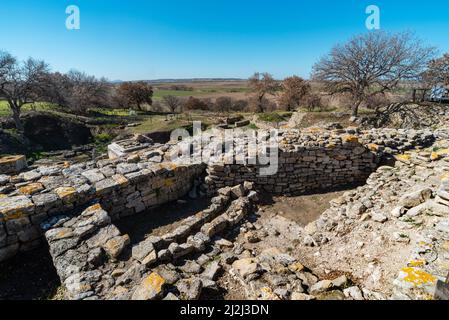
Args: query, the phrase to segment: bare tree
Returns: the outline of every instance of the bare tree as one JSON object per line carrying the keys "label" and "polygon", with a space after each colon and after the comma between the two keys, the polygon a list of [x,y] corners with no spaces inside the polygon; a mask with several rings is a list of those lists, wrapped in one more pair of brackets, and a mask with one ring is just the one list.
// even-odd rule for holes
{"label": "bare tree", "polygon": [[203,100],[201,100],[192,96],[191,96],[185,101],[184,106],[184,110],[208,110],[208,104]]}
{"label": "bare tree", "polygon": [[182,105],[182,100],[179,98],[175,96],[169,95],[165,96],[163,96],[163,100],[165,105],[168,107],[171,112],[172,113],[176,113],[176,112]]}
{"label": "bare tree", "polygon": [[338,45],[333,48],[329,55],[321,59],[313,68],[313,78],[318,81],[324,82],[328,91],[332,94],[339,93],[349,93],[353,99],[352,112],[353,117],[357,117],[360,105],[368,98],[376,95],[383,94],[396,88],[402,80],[412,80],[418,78],[435,52],[433,48],[424,47],[421,42],[409,33],[403,33],[391,35],[381,31],[376,31],[357,36],[344,45]]}
{"label": "bare tree", "polygon": [[[113,101],[112,91],[112,87],[105,78],[98,79],[93,76],[88,75],[79,71],[73,70],[66,74],[62,74],[56,73],[51,75],[51,86],[46,95],[49,101],[56,103],[60,106],[67,108],[73,112],[80,114],[85,114],[89,108],[100,107],[108,107],[119,101]],[[119,102],[123,104],[123,100]]]}
{"label": "bare tree", "polygon": [[249,104],[247,100],[245,100],[241,99],[241,100],[234,101],[234,102],[231,109],[235,112],[241,112],[247,109]]}
{"label": "bare tree", "polygon": [[299,107],[301,102],[306,96],[310,94],[311,90],[311,87],[309,83],[303,79],[297,76],[293,76],[287,78],[283,80],[282,85],[282,94],[280,98],[280,103],[286,107],[287,111],[291,111]]}
{"label": "bare tree", "polygon": [[249,85],[252,89],[254,91],[256,104],[257,104],[256,108],[258,112],[265,112],[264,104],[264,100],[268,94],[274,95],[279,88],[278,82],[268,73],[263,73],[263,74],[256,72],[253,76],[249,78]]}
{"label": "bare tree", "polygon": [[427,83],[431,85],[441,84],[446,86],[449,85],[449,54],[445,53],[442,57],[435,59],[431,60],[428,66],[428,68],[423,74],[423,80]]}
{"label": "bare tree", "polygon": [[36,102],[43,97],[47,83],[49,70],[48,66],[45,62],[33,59],[29,59],[20,63],[12,56],[8,53],[4,52],[0,52],[0,97],[6,99],[11,110],[13,119],[17,130],[23,131],[23,126],[20,119],[21,111],[23,105]]}
{"label": "bare tree", "polygon": [[125,82],[120,85],[117,90],[117,95],[121,96],[127,101],[129,105],[137,107],[137,110],[142,110],[142,104],[152,105],[153,88],[147,82],[142,81],[138,82]]}
{"label": "bare tree", "polygon": [[232,98],[224,96],[225,97],[218,97],[215,102],[215,109],[219,112],[223,113],[231,110],[233,103]]}

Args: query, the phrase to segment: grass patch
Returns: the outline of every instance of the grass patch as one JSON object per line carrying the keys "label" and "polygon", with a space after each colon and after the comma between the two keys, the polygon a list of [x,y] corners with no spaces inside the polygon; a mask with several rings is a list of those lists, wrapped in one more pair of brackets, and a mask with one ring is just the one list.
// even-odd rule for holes
{"label": "grass patch", "polygon": [[287,121],[291,118],[292,114],[293,113],[287,112],[272,112],[270,113],[262,113],[258,115],[258,119],[265,122],[277,123]]}
{"label": "grass patch", "polygon": [[256,124],[252,123],[251,123],[246,127],[253,130],[258,130],[259,128]]}
{"label": "grass patch", "polygon": [[111,141],[112,141],[113,138],[107,133],[101,133],[95,136],[95,141],[101,143],[107,143]]}
{"label": "grass patch", "polygon": [[[23,106],[21,111],[23,112],[32,111],[57,111],[59,108],[55,105],[50,103],[40,102],[39,102],[31,104],[27,104]],[[0,117],[8,117],[12,115],[11,109],[10,108],[7,102],[7,101],[2,100],[4,101],[0,101]]]}
{"label": "grass patch", "polygon": [[133,132],[138,133],[149,133],[161,131],[171,131],[180,128],[187,128],[191,127],[193,121],[200,121],[204,127],[209,127],[212,123],[213,117],[206,114],[198,113],[193,113],[189,114],[180,114],[175,116],[155,115],[148,116],[142,117],[140,126],[133,128]]}

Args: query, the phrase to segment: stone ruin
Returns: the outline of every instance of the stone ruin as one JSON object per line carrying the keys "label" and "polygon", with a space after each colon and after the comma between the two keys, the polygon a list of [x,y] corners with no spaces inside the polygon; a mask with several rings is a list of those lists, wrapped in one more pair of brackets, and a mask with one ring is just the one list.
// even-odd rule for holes
{"label": "stone ruin", "polygon": [[[66,297],[72,299],[198,299],[202,288],[216,288],[216,279],[222,268],[222,262],[213,261],[214,254],[233,244],[219,237],[225,230],[234,228],[244,221],[246,215],[254,213],[258,196],[265,192],[287,196],[363,183],[385,161],[400,156],[406,151],[429,146],[439,135],[428,130],[377,130],[361,131],[352,128],[345,130],[286,130],[279,133],[279,168],[275,175],[261,178],[257,172],[263,165],[216,164],[194,163],[185,164],[171,160],[172,145],[155,145],[148,142],[134,142],[124,141],[109,148],[110,158],[71,165],[67,163],[46,167],[38,167],[16,174],[0,176],[0,261],[4,261],[19,253],[40,245],[45,238],[57,271],[66,291]],[[211,198],[209,208],[183,220],[177,229],[160,237],[151,236],[142,242],[131,246],[129,236],[120,232],[113,222],[179,199],[188,194],[192,200],[198,197]],[[224,257],[226,263],[232,263],[231,274],[244,284],[248,298],[260,298],[261,289],[265,298],[288,296],[284,291],[275,293],[265,288],[251,286],[251,276],[263,273],[260,266],[266,264],[276,267],[283,266],[291,279],[289,288],[295,292],[297,298],[304,298],[318,289],[313,287],[318,277],[289,255],[269,249],[260,257],[236,260]],[[189,273],[188,268],[198,269],[198,277],[179,277],[172,264],[192,255],[197,259],[186,263],[184,275]],[[295,281],[311,285],[293,290]],[[279,275],[269,275],[282,282]],[[236,145],[245,141],[236,139]]]}
{"label": "stone ruin", "polygon": [[[56,222],[45,234],[56,269],[67,291],[67,298],[79,300],[91,299],[150,300],[164,297],[171,291],[171,295],[189,294],[189,289],[184,289],[179,282],[176,289],[172,285],[181,279],[170,280],[170,271],[161,267],[161,271],[154,271],[156,267],[193,255],[200,255],[217,240],[216,236],[225,230],[238,224],[250,211],[257,200],[257,193],[253,191],[251,183],[219,190],[218,195],[212,199],[209,207],[195,215],[182,220],[179,227],[161,237],[151,236],[130,248],[130,239],[128,235],[124,235],[111,223],[112,219],[98,204],[89,207],[78,216],[71,218],[65,217]],[[193,285],[204,286],[215,286],[214,282],[219,268],[217,263],[212,262],[201,275],[202,280]],[[196,295],[187,297],[191,299],[197,299]],[[191,284],[187,278],[186,286]]]}

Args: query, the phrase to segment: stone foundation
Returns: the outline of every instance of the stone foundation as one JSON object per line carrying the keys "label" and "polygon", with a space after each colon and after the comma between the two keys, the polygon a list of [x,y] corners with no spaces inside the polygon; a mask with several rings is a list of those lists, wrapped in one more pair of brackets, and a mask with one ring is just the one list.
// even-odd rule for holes
{"label": "stone foundation", "polygon": [[[55,216],[79,214],[85,208],[93,203],[100,203],[103,209],[107,211],[112,220],[139,213],[184,196],[191,190],[193,199],[198,194],[194,182],[207,173],[203,191],[212,196],[222,187],[239,185],[245,181],[254,182],[258,189],[275,194],[292,195],[364,182],[385,154],[394,154],[425,145],[435,138],[430,131],[402,130],[373,130],[366,132],[359,132],[356,128],[347,130],[325,131],[320,130],[286,131],[280,133],[279,166],[277,173],[271,176],[259,176],[260,165],[211,165],[205,170],[207,165],[202,163],[181,165],[176,163],[169,162],[170,145],[154,146],[140,150],[141,143],[136,147],[138,151],[132,152],[121,158],[104,160],[71,165],[67,163],[50,167],[43,166],[15,175],[0,175],[0,261],[4,261],[19,252],[31,249],[40,243],[42,236],[42,230],[46,230],[52,225]],[[127,150],[133,150],[134,145],[125,145]],[[244,140],[237,139],[234,144],[245,143]]]}
{"label": "stone foundation", "polygon": [[0,199],[0,261],[4,261],[20,251],[25,251],[39,244],[42,236],[42,230],[47,230],[55,216],[79,212],[93,202],[98,202],[107,211],[113,220],[139,213],[177,199],[185,195],[191,190],[194,180],[201,175],[204,169],[202,165],[178,166],[168,163],[161,165],[118,163],[111,161],[103,161],[96,167],[92,164],[82,164],[63,169],[59,168],[53,168],[52,175],[44,175],[43,171],[49,171],[49,168],[42,168],[25,173],[22,179],[30,179],[28,183],[21,187],[10,196]]}
{"label": "stone foundation", "polygon": [[[111,222],[112,220],[106,211],[98,204],[89,207],[80,215],[73,218],[62,218],[45,234],[56,269],[66,290],[65,298],[77,300],[107,299],[134,300],[151,300],[164,297],[170,291],[182,294],[183,279],[177,279],[171,282],[165,274],[153,270],[157,266],[181,260],[188,256],[197,255],[205,251],[220,233],[239,224],[257,201],[257,193],[252,190],[251,183],[220,190],[219,195],[213,198],[209,208],[183,220],[177,229],[160,237],[150,236],[141,242],[130,246],[130,239],[128,235],[123,235]],[[199,281],[200,290],[208,285],[214,277],[207,272]],[[175,284],[178,280],[178,290]]]}

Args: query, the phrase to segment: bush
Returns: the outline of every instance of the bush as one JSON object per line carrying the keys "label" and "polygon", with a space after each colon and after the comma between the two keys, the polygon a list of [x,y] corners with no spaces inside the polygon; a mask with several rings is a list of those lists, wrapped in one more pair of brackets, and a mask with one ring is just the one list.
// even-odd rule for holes
{"label": "bush", "polygon": [[308,111],[311,112],[317,109],[320,111],[324,110],[323,109],[323,105],[320,96],[316,94],[308,94],[304,99],[304,104]]}
{"label": "bush", "polygon": [[274,112],[270,113],[263,113],[258,115],[259,120],[266,122],[268,122],[277,123],[286,121],[287,119],[284,115]]}
{"label": "bush", "polygon": [[208,110],[208,103],[205,101],[194,97],[190,97],[185,101],[184,105],[184,109],[187,110]]}
{"label": "bush", "polygon": [[101,143],[107,143],[111,141],[113,139],[110,134],[106,133],[101,133],[95,136],[95,141]]}

